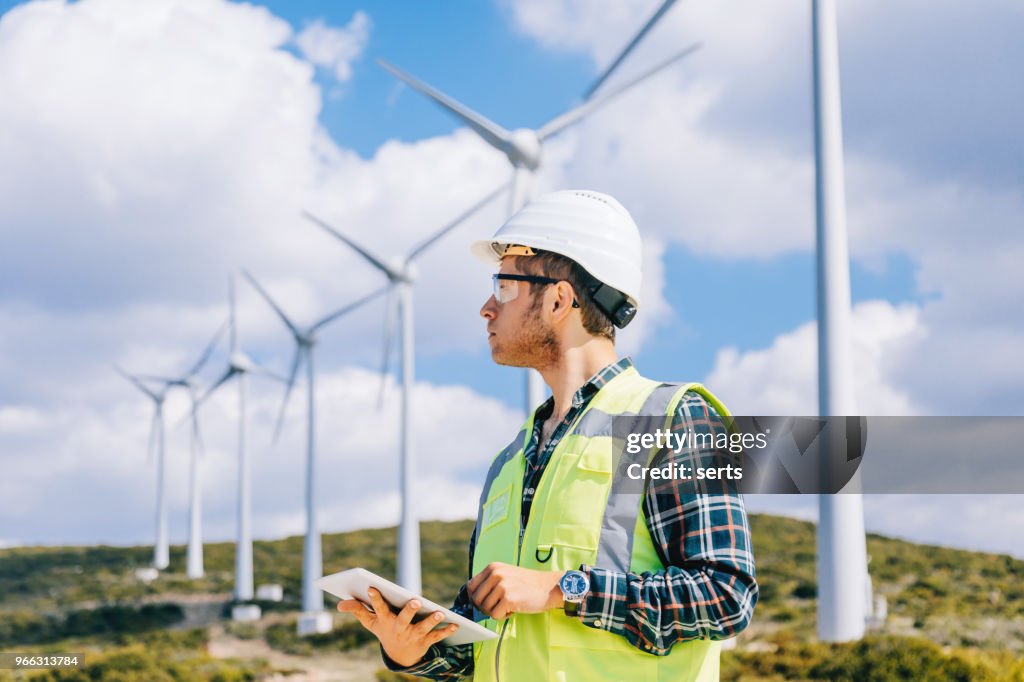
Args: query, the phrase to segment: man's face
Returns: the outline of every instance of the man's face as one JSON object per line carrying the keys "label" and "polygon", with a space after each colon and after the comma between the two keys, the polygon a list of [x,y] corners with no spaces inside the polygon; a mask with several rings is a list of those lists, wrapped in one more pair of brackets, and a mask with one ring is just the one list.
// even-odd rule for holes
{"label": "man's face", "polygon": [[[498,303],[492,293],[479,312],[487,321],[486,327],[493,360],[498,364],[511,366],[541,369],[555,363],[559,355],[559,342],[554,330],[543,316],[544,290],[537,293],[536,301],[530,293],[531,285],[527,282],[505,282],[506,286],[511,285],[519,287],[518,297],[506,303]],[[522,257],[512,256],[503,258],[499,272],[503,274],[526,274],[515,263]]]}

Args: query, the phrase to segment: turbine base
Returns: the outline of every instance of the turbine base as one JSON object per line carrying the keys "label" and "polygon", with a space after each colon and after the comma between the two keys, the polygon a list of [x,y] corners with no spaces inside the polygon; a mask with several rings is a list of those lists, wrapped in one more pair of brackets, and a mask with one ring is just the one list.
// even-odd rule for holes
{"label": "turbine base", "polygon": [[307,636],[328,633],[333,629],[333,613],[325,611],[319,611],[317,612],[304,612],[300,614],[297,623],[297,634],[300,636]]}
{"label": "turbine base", "polygon": [[236,622],[254,622],[259,621],[262,615],[261,609],[258,605],[252,604],[239,604],[232,607],[232,620]]}

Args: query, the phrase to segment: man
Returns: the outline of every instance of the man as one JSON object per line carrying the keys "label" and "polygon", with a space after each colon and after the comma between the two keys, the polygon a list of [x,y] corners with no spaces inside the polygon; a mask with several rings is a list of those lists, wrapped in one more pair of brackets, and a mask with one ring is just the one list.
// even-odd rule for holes
{"label": "man", "polygon": [[[520,680],[717,680],[720,641],[734,636],[749,624],[758,596],[749,528],[741,497],[726,486],[695,493],[692,485],[671,479],[629,495],[620,439],[623,426],[646,420],[679,432],[725,433],[727,410],[701,385],[662,384],[641,377],[628,358],[618,359],[614,347],[615,328],[627,325],[638,309],[641,278],[641,239],[631,216],[614,198],[594,192],[563,191],[540,196],[508,220],[491,239],[473,245],[474,254],[501,267],[494,277],[494,293],[481,309],[494,362],[539,370],[553,395],[532,413],[514,441],[494,459],[485,483],[470,549],[470,577],[452,607],[500,634],[498,638],[474,645],[446,646],[439,641],[454,632],[455,625],[435,630],[440,614],[413,623],[419,604],[413,600],[396,614],[373,592],[373,612],[354,600],[339,602],[338,610],[351,612],[380,639],[388,668],[435,679]],[[664,453],[643,453],[642,463],[701,462],[721,454],[692,448]]]}

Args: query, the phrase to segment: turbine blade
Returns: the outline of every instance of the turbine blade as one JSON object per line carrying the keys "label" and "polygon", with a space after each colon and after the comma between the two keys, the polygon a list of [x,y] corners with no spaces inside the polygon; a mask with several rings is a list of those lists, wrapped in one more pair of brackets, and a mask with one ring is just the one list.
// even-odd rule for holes
{"label": "turbine blade", "polygon": [[672,6],[677,0],[665,0],[640,30],[613,61],[588,89],[583,94],[584,100],[588,100],[614,72],[651,29]]}
{"label": "turbine blade", "polygon": [[377,408],[381,410],[386,389],[387,374],[389,369],[394,332],[394,328],[397,315],[397,301],[392,290],[389,289],[386,305],[384,336],[382,346],[381,381],[378,395]]}
{"label": "turbine blade", "polygon": [[188,372],[185,377],[193,377],[198,373],[209,359],[230,323],[226,322],[222,324],[206,347],[198,360]]}
{"label": "turbine blade", "polygon": [[134,377],[143,381],[148,381],[159,382],[167,384],[174,384],[180,381],[180,379],[164,376],[142,374],[134,375]]}
{"label": "turbine blade", "polygon": [[415,247],[409,254],[406,262],[410,262],[421,254],[440,239],[472,216],[486,205],[502,192],[507,189],[510,183],[506,182],[488,194],[436,233]]}
{"label": "turbine blade", "polygon": [[236,302],[234,278],[234,273],[229,274],[228,285],[229,283],[229,306],[230,336],[229,340],[230,346],[231,353],[237,352],[238,346],[236,316]]}
{"label": "turbine blade", "polygon": [[539,138],[543,141],[556,135],[628,90],[656,74],[674,63],[691,54],[701,47],[699,43],[690,46],[652,68],[646,71],[625,84],[598,98],[590,99],[576,107],[556,117],[541,127],[537,132]]}
{"label": "turbine blade", "polygon": [[291,392],[293,388],[302,357],[302,346],[297,344],[293,357],[284,395],[276,423],[272,442],[276,444],[279,438]]}
{"label": "turbine blade", "polygon": [[142,383],[138,377],[129,374],[119,367],[115,365],[114,368],[120,375],[129,381],[153,400],[158,401],[159,397],[156,393]]}
{"label": "turbine blade", "polygon": [[390,278],[396,278],[401,274],[396,272],[384,262],[325,222],[304,209],[302,215],[350,247]]}
{"label": "turbine blade", "polygon": [[191,411],[186,413],[171,426],[172,430],[177,430],[190,423],[191,419]]}
{"label": "turbine blade", "polygon": [[502,152],[506,151],[511,139],[511,133],[504,128],[438,90],[396,67],[383,59],[377,59],[378,64],[411,87],[423,94],[464,122],[489,144]]}
{"label": "turbine blade", "polygon": [[209,397],[222,385],[232,378],[237,372],[233,367],[229,367],[220,378],[196,401],[197,406],[205,401]]}
{"label": "turbine blade", "polygon": [[303,336],[298,329],[291,321],[263,288],[247,270],[242,270],[243,274],[260,294],[268,303],[296,338]]}
{"label": "turbine blade", "polygon": [[338,310],[323,318],[311,327],[310,334],[314,333],[322,327],[339,318],[355,310],[373,299],[378,297],[387,291],[391,285],[387,285]]}
{"label": "turbine blade", "polygon": [[249,371],[253,373],[268,377],[285,384],[288,382],[288,378],[281,375],[267,368],[254,360],[251,360],[252,364],[252,367]]}

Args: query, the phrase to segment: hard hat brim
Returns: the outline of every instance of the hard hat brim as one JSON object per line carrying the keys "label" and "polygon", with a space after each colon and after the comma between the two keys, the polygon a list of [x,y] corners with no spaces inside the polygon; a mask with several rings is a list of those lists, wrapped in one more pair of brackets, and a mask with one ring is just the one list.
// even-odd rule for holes
{"label": "hard hat brim", "polygon": [[485,240],[477,240],[470,245],[470,250],[473,255],[484,263],[491,265],[500,265],[501,259],[494,247],[495,243],[504,247],[506,243],[497,241],[493,239],[487,239]]}

